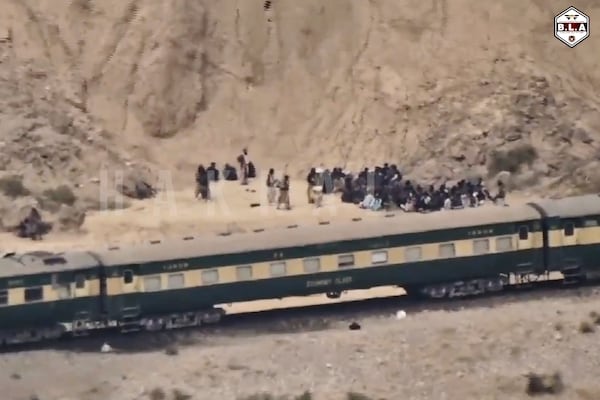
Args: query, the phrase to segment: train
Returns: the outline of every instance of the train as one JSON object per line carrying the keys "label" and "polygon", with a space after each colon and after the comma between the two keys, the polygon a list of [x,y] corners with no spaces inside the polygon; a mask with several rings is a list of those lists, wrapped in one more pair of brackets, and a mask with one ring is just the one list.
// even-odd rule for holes
{"label": "train", "polygon": [[450,298],[500,291],[514,283],[525,284],[558,274],[565,285],[600,279],[600,196],[593,194],[507,206],[491,206],[426,213],[388,214],[342,222],[324,222],[310,226],[294,225],[271,229],[257,229],[246,233],[205,235],[84,251],[7,253],[0,258],[0,344],[5,345],[89,334],[98,329],[116,329],[123,332],[170,329],[216,323],[226,314],[219,305],[246,301],[324,294],[335,299],[350,290],[392,285],[404,288],[409,295],[417,297]]}

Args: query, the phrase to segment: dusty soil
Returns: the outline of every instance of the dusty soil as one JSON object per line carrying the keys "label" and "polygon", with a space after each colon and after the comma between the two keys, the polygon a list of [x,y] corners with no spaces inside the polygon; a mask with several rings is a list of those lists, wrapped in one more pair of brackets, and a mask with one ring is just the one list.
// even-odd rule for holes
{"label": "dusty soil", "polygon": [[[396,162],[413,177],[431,180],[473,174],[492,177],[500,170],[512,171],[516,186],[535,187],[538,193],[597,190],[599,111],[600,72],[598,57],[600,42],[595,34],[572,50],[554,38],[548,28],[554,15],[570,5],[567,0],[486,2],[430,0],[414,4],[405,0],[352,1],[274,0],[266,11],[263,0],[192,1],[177,0],[168,4],[142,0],[64,0],[5,0],[0,20],[0,173],[22,175],[26,187],[38,198],[44,190],[66,183],[76,191],[83,209],[95,208],[87,188],[103,171],[128,170],[134,162],[155,172],[168,169],[178,190],[188,185],[197,162],[233,162],[243,146],[249,146],[251,156],[261,170],[272,167],[298,176],[313,164],[339,165],[354,169],[384,161]],[[592,0],[577,3],[592,19],[600,17],[600,6]],[[527,30],[506,29],[506,22],[526,19]],[[0,204],[7,213],[13,201],[0,196]]]}
{"label": "dusty soil", "polygon": [[[262,0],[175,0],[168,3],[142,0],[3,0],[0,21],[0,224],[3,229],[18,220],[18,211],[35,202],[57,227],[42,243],[19,240],[7,233],[0,234],[1,250],[66,249],[227,230],[238,232],[259,227],[381,216],[360,211],[331,197],[319,213],[305,203],[303,181],[293,181],[292,213],[248,205],[265,199],[261,177],[249,192],[232,183],[213,188],[217,201],[206,205],[193,199],[190,185],[197,162],[233,162],[244,145],[261,172],[272,166],[299,179],[309,166],[320,164],[356,169],[384,161],[395,162],[411,177],[430,182],[478,174],[492,181],[501,170],[514,190],[511,201],[543,195],[598,191],[600,64],[600,41],[595,34],[572,50],[557,41],[549,30],[554,15],[571,5],[567,0],[479,1],[333,0],[273,0],[267,11]],[[40,399],[137,399],[155,387],[183,389],[199,398],[230,398],[263,390],[286,395],[313,388],[319,399],[337,399],[351,389],[390,399],[518,399],[523,397],[523,372],[561,370],[568,388],[563,398],[598,399],[593,352],[596,334],[581,335],[576,328],[588,311],[600,306],[592,299],[555,300],[452,313],[435,312],[409,316],[407,320],[377,319],[363,321],[364,330],[350,333],[344,326],[324,332],[273,336],[212,338],[180,350],[179,356],[169,357],[160,352],[134,355],[76,354],[48,351],[1,356],[0,386],[6,399],[24,399],[37,392]],[[145,177],[162,190],[160,199],[147,201],[125,200],[121,211],[99,211],[103,194],[116,209],[115,177],[115,173]],[[600,19],[600,5],[591,0],[580,0],[577,5],[594,20]],[[564,325],[560,340],[556,339],[556,322]],[[528,29],[506,29],[521,20]]]}
{"label": "dusty soil", "polygon": [[600,309],[597,293],[589,297],[554,298],[501,305],[493,308],[470,306],[460,311],[431,311],[412,314],[399,321],[393,315],[368,318],[359,321],[363,328],[359,331],[348,331],[348,322],[339,321],[326,330],[293,334],[257,334],[228,332],[218,336],[190,333],[178,348],[178,355],[169,355],[162,349],[133,354],[78,353],[65,351],[36,351],[24,354],[5,354],[1,359],[0,384],[6,399],[25,400],[35,393],[41,399],[55,400],[152,399],[161,390],[169,400],[174,389],[190,395],[192,399],[239,399],[262,391],[276,395],[298,395],[309,389],[317,400],[343,400],[349,391],[366,394],[369,399],[526,399],[527,373],[561,373],[565,391],[547,398],[592,400],[600,396],[597,374],[598,332],[583,333],[581,323],[588,322],[595,327],[590,313]]}

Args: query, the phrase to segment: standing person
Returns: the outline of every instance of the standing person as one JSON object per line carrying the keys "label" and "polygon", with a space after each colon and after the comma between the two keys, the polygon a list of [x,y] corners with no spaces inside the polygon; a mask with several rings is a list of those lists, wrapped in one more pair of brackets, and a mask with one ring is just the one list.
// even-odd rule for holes
{"label": "standing person", "polygon": [[313,194],[313,188],[316,184],[316,170],[315,168],[311,168],[307,176],[307,199],[309,204],[310,204],[314,203]]}
{"label": "standing person", "polygon": [[242,153],[238,158],[238,162],[239,162],[242,175],[242,179],[241,184],[243,185],[247,185],[248,183],[248,177],[249,173],[248,166],[249,160],[247,148],[244,148]]}
{"label": "standing person", "polygon": [[291,210],[289,195],[290,184],[289,181],[289,175],[285,175],[283,181],[279,186],[279,196],[278,200],[277,209],[283,204],[287,210]]}
{"label": "standing person", "polygon": [[267,190],[267,196],[268,204],[271,205],[275,203],[276,193],[276,180],[274,174],[274,169],[270,167],[268,174],[266,182]]}
{"label": "standing person", "polygon": [[196,186],[195,197],[201,196],[203,200],[209,200],[210,196],[209,183],[208,174],[206,170],[201,163],[198,167],[195,178],[196,178]]}

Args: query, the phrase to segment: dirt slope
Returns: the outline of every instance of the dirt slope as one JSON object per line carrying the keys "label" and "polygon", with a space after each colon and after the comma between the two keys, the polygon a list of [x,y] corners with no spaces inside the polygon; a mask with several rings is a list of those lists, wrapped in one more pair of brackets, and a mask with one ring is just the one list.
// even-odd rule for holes
{"label": "dirt slope", "polygon": [[[197,1],[109,0],[4,0],[0,28],[11,40],[0,45],[3,54],[1,89],[13,106],[0,114],[2,137],[24,129],[28,137],[9,147],[22,149],[34,142],[80,149],[82,156],[108,160],[117,149],[129,150],[134,157],[162,164],[187,174],[187,165],[204,157],[232,160],[242,145],[248,144],[257,159],[296,171],[315,161],[357,165],[390,158],[427,176],[452,173],[490,163],[490,150],[531,143],[539,150],[538,175],[561,176],[595,160],[600,119],[596,94],[600,83],[599,39],[594,35],[573,50],[552,37],[552,16],[571,4],[567,1],[508,1],[501,2],[429,0],[416,3],[403,0],[355,1],[273,0],[269,10],[258,0]],[[46,116],[47,135],[33,135],[28,117]],[[576,4],[593,19],[600,17],[600,5],[590,0]],[[79,168],[92,175],[97,169],[93,163]],[[99,140],[91,145],[78,130]],[[51,168],[36,164],[36,171]]]}

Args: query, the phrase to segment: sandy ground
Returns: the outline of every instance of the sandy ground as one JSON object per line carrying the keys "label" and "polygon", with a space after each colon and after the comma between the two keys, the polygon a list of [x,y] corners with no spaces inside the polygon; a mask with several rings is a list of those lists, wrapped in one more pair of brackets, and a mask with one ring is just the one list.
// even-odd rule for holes
{"label": "sandy ground", "polygon": [[47,350],[2,355],[0,385],[7,400],[28,400],[34,393],[42,400],[126,400],[160,398],[151,396],[162,390],[170,400],[174,389],[190,395],[192,399],[240,399],[258,392],[265,392],[277,395],[297,395],[309,389],[318,400],[343,400],[349,391],[361,392],[371,399],[462,399],[485,400],[526,399],[526,374],[560,372],[565,385],[565,392],[548,398],[592,400],[600,397],[597,372],[600,367],[597,355],[599,332],[581,333],[580,323],[591,320],[590,313],[600,309],[597,293],[590,296],[557,298],[506,304],[492,308],[470,306],[460,311],[427,311],[408,315],[405,319],[397,320],[393,315],[367,318],[360,321],[361,331],[348,331],[347,322],[339,321],[327,330],[293,334],[251,334],[230,332],[219,336],[204,336],[200,333],[192,333],[177,355],[167,355],[162,349],[134,354],[105,354]]}
{"label": "sandy ground", "polygon": [[[23,251],[39,249],[57,251],[75,248],[95,248],[109,244],[139,243],[143,241],[224,232],[241,233],[260,228],[282,227],[294,224],[301,225],[314,225],[321,221],[337,222],[350,220],[354,218],[383,218],[387,212],[374,212],[363,210],[352,204],[341,203],[339,194],[325,195],[322,208],[316,208],[306,202],[306,183],[296,180],[291,183],[291,202],[293,211],[276,210],[274,206],[266,206],[266,194],[263,177],[259,177],[247,186],[242,186],[237,182],[220,182],[211,186],[213,201],[207,202],[194,199],[192,187],[181,189],[177,188],[159,193],[158,198],[141,201],[133,201],[129,209],[104,211],[88,212],[85,222],[80,232],[52,232],[43,241],[37,242],[18,238],[8,233],[0,233],[2,251]],[[534,197],[521,193],[510,194],[509,202],[513,204],[522,203],[530,200]],[[249,205],[256,203],[262,204],[256,208]],[[391,211],[397,213],[402,211]]]}

